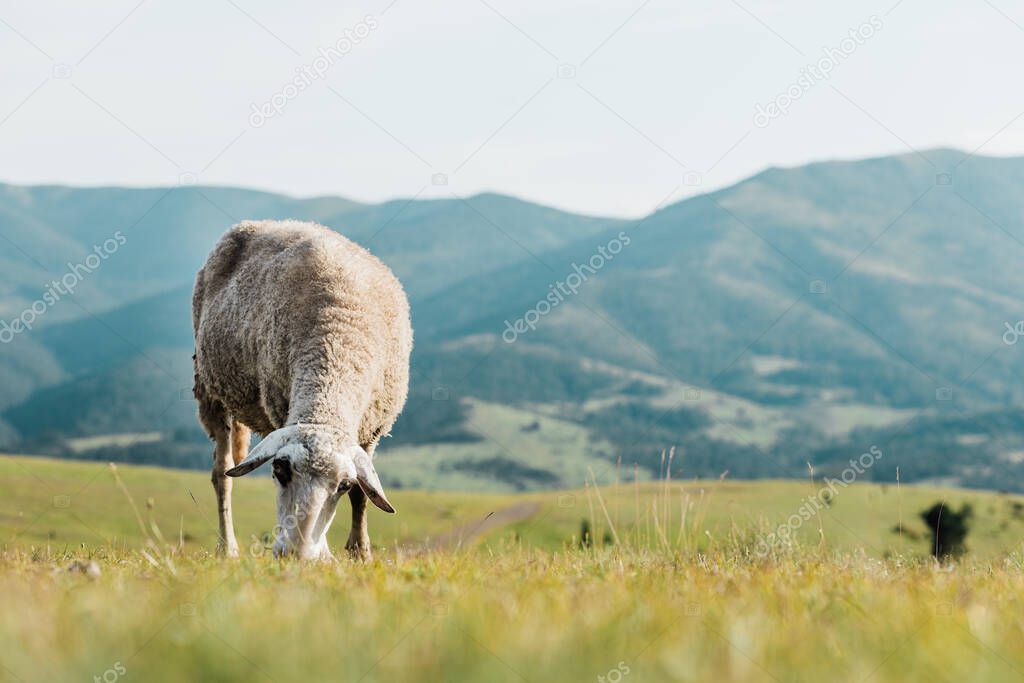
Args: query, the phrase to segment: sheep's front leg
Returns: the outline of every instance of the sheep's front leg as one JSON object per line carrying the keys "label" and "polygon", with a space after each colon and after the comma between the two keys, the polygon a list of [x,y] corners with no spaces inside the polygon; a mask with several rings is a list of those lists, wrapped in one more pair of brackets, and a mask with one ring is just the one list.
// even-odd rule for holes
{"label": "sheep's front leg", "polygon": [[234,465],[231,446],[231,437],[227,429],[218,430],[215,436],[215,445],[214,460],[211,479],[217,496],[219,523],[219,532],[218,553],[227,557],[238,557],[239,553],[238,545],[234,534],[231,503],[232,479],[224,473]]}
{"label": "sheep's front leg", "polygon": [[348,492],[352,508],[352,525],[349,537],[345,547],[353,559],[368,561],[372,559],[366,512],[367,508],[367,497],[357,484]]}

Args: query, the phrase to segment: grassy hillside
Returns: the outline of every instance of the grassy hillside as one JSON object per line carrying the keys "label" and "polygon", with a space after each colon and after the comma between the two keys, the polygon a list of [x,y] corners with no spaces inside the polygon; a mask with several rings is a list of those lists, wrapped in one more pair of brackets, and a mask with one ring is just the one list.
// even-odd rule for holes
{"label": "grassy hillside", "polygon": [[[496,496],[398,491],[392,493],[399,515],[371,514],[371,531],[380,546],[371,564],[276,562],[257,545],[235,562],[210,557],[215,534],[209,522],[213,504],[205,475],[125,465],[118,472],[140,507],[145,534],[105,465],[0,456],[0,472],[13,495],[2,505],[0,565],[0,636],[6,643],[0,676],[10,681],[120,679],[155,681],[314,680],[369,681],[422,680],[522,681],[581,680],[863,681],[950,680],[1018,681],[1024,666],[1020,612],[1012,597],[1024,591],[1020,498],[987,493],[855,484],[839,492],[822,518],[806,522],[797,542],[760,557],[754,550],[756,536],[789,516],[814,489],[794,482],[660,482],[545,495]],[[888,530],[902,512],[909,534],[918,510],[938,498],[975,505],[978,527],[967,539],[972,552],[959,562],[939,564],[925,557],[927,543],[896,538]],[[236,487],[236,522],[242,539],[271,524],[270,481],[247,478]],[[599,540],[614,521],[619,544],[582,547],[571,539],[587,516]],[[495,518],[521,521],[487,526]]]}
{"label": "grassy hillside", "polygon": [[[441,542],[449,547],[459,542],[496,548],[512,540],[527,547],[554,551],[579,544],[582,520],[587,520],[599,545],[614,528],[622,543],[644,548],[710,552],[740,545],[753,548],[759,538],[785,524],[823,485],[792,481],[644,481],[632,484],[632,472],[622,472],[616,486],[614,467],[594,471],[603,487],[511,495],[389,489],[389,495],[399,514],[370,513],[373,542],[381,548],[412,551]],[[927,557],[931,542],[919,513],[940,500],[951,510],[969,502],[975,512],[967,542],[970,557],[996,561],[1020,550],[1024,536],[1024,497],[986,492],[912,486],[857,484],[839,488],[828,507],[793,530],[796,544],[817,547],[844,552],[858,551],[872,557]],[[0,538],[5,549],[57,552],[69,549],[139,548],[145,542],[128,498],[120,491],[107,465],[14,456],[0,457],[0,472],[10,492],[0,512]],[[124,465],[117,468],[150,532],[154,523],[167,543],[192,551],[211,551],[216,545],[217,523],[212,489],[205,473]],[[269,477],[254,476],[239,480],[234,489],[236,533],[242,546],[255,544],[275,523],[273,486]],[[344,502],[329,539],[333,548],[343,547],[348,529]],[[384,472],[404,464],[382,458],[377,468]],[[497,523],[483,520],[493,513]]]}
{"label": "grassy hillside", "polygon": [[[0,290],[0,327],[40,294],[39,287],[118,229],[127,241],[67,298],[48,308],[35,327],[4,345],[0,369],[0,448],[52,455],[203,468],[210,456],[190,398],[192,350],[189,293],[194,273],[225,226],[242,217],[297,217],[321,221],[370,248],[396,270],[410,297],[416,334],[410,403],[386,445],[404,464],[389,483],[510,492],[578,486],[586,465],[622,459],[657,477],[662,451],[674,446],[687,453],[688,476],[802,477],[807,462],[826,472],[872,444],[897,454],[905,481],[1024,491],[1024,430],[1018,413],[1023,394],[1016,344],[1004,342],[1005,325],[1017,323],[1024,284],[1019,268],[1024,160],[987,158],[951,150],[931,150],[926,161],[911,155],[770,169],[730,187],[681,201],[638,220],[624,221],[569,214],[500,195],[363,205],[336,198],[301,199],[229,188],[187,187],[141,190],[0,186],[0,228],[18,248],[0,255],[7,276]],[[131,443],[115,451],[72,447],[84,436]],[[529,319],[530,328],[509,339],[506,325]],[[134,433],[159,434],[159,440],[131,441]]]}
{"label": "grassy hillside", "polygon": [[[9,479],[8,494],[0,512],[0,531],[10,549],[49,546],[55,548],[140,547],[144,539],[128,498],[121,492],[107,464],[73,462],[21,457],[1,457],[0,472]],[[179,543],[191,550],[210,550],[216,547],[217,531],[216,505],[208,474],[150,467],[122,465],[117,469],[148,527],[156,526],[168,542]],[[462,522],[481,518],[489,512],[511,502],[500,496],[397,491],[394,504],[408,510],[401,515],[373,515],[374,540],[385,545],[422,542],[451,530]],[[235,486],[234,505],[235,522],[240,544],[251,545],[276,524],[273,487],[270,477],[253,476]],[[331,535],[332,548],[343,547],[348,532],[341,513]]]}

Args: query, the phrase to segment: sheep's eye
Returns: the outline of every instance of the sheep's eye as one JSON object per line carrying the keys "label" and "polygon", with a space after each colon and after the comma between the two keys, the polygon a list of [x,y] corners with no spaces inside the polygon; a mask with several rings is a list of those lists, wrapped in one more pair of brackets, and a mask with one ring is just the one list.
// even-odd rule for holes
{"label": "sheep's eye", "polygon": [[278,458],[272,461],[272,473],[274,478],[278,481],[281,486],[287,486],[292,477],[292,473],[290,461],[286,458]]}

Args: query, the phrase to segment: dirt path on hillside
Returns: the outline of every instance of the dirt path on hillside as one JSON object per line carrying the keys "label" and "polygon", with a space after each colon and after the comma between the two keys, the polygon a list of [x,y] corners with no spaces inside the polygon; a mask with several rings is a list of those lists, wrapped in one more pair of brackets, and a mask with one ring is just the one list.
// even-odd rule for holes
{"label": "dirt path on hillside", "polygon": [[453,528],[435,537],[420,543],[406,543],[403,549],[409,552],[424,551],[454,550],[473,541],[483,535],[493,530],[525,520],[534,515],[540,508],[540,504],[536,502],[521,502],[490,513],[482,519],[477,519]]}

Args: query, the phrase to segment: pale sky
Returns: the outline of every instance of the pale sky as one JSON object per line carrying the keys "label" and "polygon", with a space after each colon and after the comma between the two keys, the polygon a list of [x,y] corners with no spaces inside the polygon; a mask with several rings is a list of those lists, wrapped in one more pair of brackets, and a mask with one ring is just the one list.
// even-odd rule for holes
{"label": "pale sky", "polygon": [[[620,216],[643,216],[661,203],[729,184],[769,166],[789,166],[827,158],[858,158],[947,145],[999,156],[1024,152],[1024,93],[1019,84],[1024,57],[1024,7],[1008,0],[911,0],[856,3],[755,0],[598,2],[578,0],[471,0],[278,3],[267,0],[128,0],[113,2],[1,2],[0,16],[0,182],[87,185],[170,185],[180,181],[259,188],[301,196],[332,194],[365,201],[496,191],[579,212]],[[784,115],[754,123],[756,112],[792,87],[797,95]],[[318,49],[350,38],[320,79],[298,75],[317,66]],[[807,76],[804,68],[825,58],[825,48],[833,48],[829,76]],[[276,97],[283,107],[262,121],[251,111]],[[309,80],[309,88],[282,93],[297,76]],[[859,28],[871,35],[856,42],[843,40]],[[446,174],[447,185],[432,184],[433,174]]]}

